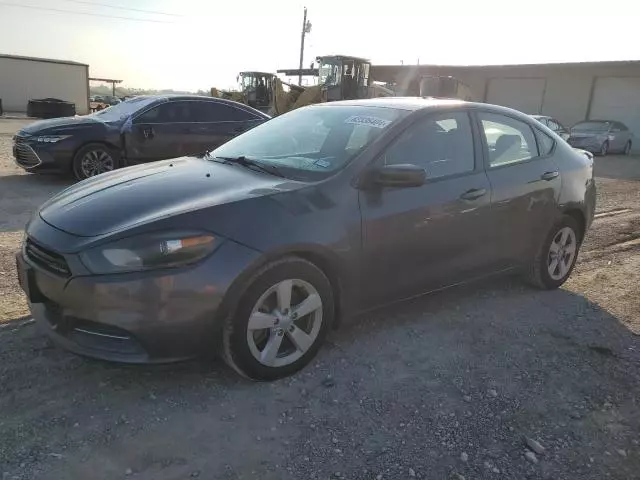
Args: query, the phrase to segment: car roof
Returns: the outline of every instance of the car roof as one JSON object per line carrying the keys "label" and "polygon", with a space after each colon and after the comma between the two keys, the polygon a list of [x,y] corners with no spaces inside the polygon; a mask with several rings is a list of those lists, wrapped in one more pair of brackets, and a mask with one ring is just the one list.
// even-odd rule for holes
{"label": "car roof", "polygon": [[354,100],[347,100],[316,104],[312,106],[364,106],[390,108],[409,111],[446,109],[451,107],[464,106],[471,108],[478,108],[489,109],[497,113],[503,113],[511,116],[515,115],[528,118],[531,117],[511,108],[485,103],[475,102],[471,102],[455,99],[444,99],[428,97],[378,97],[378,98]]}
{"label": "car roof", "polygon": [[[160,94],[156,95],[143,95],[135,96],[134,98],[144,97],[154,99],[160,102],[168,100],[174,101],[187,100],[195,100],[226,104],[232,106],[247,110],[257,114],[265,118],[271,118],[266,114],[248,105],[231,100],[216,97],[212,97],[200,95],[176,94]],[[155,106],[158,103],[154,103]]]}

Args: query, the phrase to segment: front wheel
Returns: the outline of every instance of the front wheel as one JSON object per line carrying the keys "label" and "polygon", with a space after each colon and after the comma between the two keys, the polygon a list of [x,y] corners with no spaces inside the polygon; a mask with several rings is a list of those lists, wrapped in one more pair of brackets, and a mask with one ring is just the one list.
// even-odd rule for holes
{"label": "front wheel", "polygon": [[609,148],[609,144],[608,141],[604,141],[602,145],[599,154],[601,156],[606,156],[608,152]]}
{"label": "front wheel", "polygon": [[312,263],[298,257],[290,257],[270,263],[253,277],[240,301],[235,315],[226,322],[223,333],[222,355],[225,361],[241,375],[257,380],[273,380],[293,374],[309,363],[317,353],[323,342],[334,316],[334,301],[331,284],[322,271]]}
{"label": "front wheel", "polygon": [[529,275],[531,282],[537,287],[543,289],[554,289],[560,287],[569,277],[575,265],[582,239],[578,224],[572,216],[564,215],[552,228],[542,244],[538,249],[531,263]]}
{"label": "front wheel", "polygon": [[625,155],[629,155],[631,151],[632,146],[632,142],[630,141],[628,141],[625,146],[623,153]]}
{"label": "front wheel", "polygon": [[114,170],[119,167],[119,156],[117,151],[103,144],[94,143],[86,145],[79,149],[75,155],[72,162],[72,169],[74,177],[78,180],[82,180],[91,177]]}

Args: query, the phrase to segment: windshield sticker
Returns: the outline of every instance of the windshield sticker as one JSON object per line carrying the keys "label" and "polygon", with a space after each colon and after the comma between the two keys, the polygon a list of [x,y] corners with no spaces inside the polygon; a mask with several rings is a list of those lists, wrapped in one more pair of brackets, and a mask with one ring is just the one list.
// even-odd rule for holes
{"label": "windshield sticker", "polygon": [[315,160],[314,164],[324,168],[327,168],[331,166],[331,163],[325,160],[320,159],[316,161]]}
{"label": "windshield sticker", "polygon": [[350,117],[345,120],[345,123],[351,124],[371,126],[371,127],[383,129],[384,128],[391,123],[391,120],[370,116],[355,115]]}

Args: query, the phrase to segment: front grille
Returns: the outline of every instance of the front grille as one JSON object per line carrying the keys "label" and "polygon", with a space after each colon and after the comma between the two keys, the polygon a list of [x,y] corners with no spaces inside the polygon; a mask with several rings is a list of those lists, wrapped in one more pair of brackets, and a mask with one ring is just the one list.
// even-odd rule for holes
{"label": "front grille", "polygon": [[25,252],[27,257],[36,264],[51,272],[64,276],[70,276],[70,271],[67,263],[64,257],[35,243],[31,239],[27,239],[25,246]]}
{"label": "front grille", "polygon": [[21,166],[25,168],[33,168],[41,164],[42,162],[31,146],[24,142],[21,137],[16,136],[14,147],[14,152],[17,163]]}

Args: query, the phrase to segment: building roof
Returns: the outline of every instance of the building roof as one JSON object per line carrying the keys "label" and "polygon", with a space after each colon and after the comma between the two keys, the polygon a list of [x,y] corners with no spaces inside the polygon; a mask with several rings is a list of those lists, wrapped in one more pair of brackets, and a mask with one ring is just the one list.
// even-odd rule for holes
{"label": "building roof", "polygon": [[61,64],[83,66],[87,67],[90,65],[82,63],[73,61],[71,61],[54,59],[34,57],[4,54],[0,54],[0,58],[6,58],[18,60],[32,61],[41,62]]}
{"label": "building roof", "polygon": [[635,65],[640,65],[640,60],[618,60],[610,61],[606,60],[603,61],[567,62],[537,63],[507,64],[423,64],[379,65],[375,64],[371,66],[378,69],[419,68],[443,68],[466,69],[508,68],[519,67],[525,68],[538,67],[606,67],[626,66]]}

